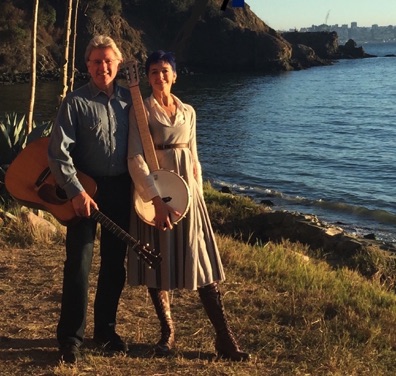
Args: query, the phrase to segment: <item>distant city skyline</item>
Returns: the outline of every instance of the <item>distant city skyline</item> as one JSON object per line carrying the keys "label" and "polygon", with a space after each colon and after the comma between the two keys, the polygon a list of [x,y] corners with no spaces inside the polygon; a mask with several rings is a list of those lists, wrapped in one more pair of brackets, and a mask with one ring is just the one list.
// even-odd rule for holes
{"label": "distant city skyline", "polygon": [[374,24],[381,26],[396,25],[396,0],[332,0],[331,2],[323,0],[304,0],[302,3],[295,0],[245,0],[245,4],[248,4],[253,12],[269,26],[276,30],[285,30],[306,28],[311,26],[324,24],[333,25],[337,24],[340,26],[346,24],[350,26],[352,22],[356,22],[359,27],[370,27]]}

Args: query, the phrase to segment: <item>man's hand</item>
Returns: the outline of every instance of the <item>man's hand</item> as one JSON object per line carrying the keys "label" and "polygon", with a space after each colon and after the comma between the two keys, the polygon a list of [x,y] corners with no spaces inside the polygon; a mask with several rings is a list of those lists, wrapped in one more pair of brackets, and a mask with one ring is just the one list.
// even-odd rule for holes
{"label": "man's hand", "polygon": [[71,199],[72,203],[75,212],[77,216],[82,217],[90,217],[91,213],[91,207],[98,209],[98,207],[95,201],[84,191],[83,191]]}

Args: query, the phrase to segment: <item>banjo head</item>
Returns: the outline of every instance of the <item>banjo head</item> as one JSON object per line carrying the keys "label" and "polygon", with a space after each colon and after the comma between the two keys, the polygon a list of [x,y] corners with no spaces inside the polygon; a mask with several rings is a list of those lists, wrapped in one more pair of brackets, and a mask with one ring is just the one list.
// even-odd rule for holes
{"label": "banjo head", "polygon": [[[190,191],[185,180],[176,173],[172,171],[162,169],[150,172],[154,179],[155,186],[158,191],[161,198],[174,209],[181,213],[181,217],[177,217],[171,214],[171,219],[172,223],[177,224],[186,214],[190,205]],[[136,212],[141,219],[148,224],[154,226],[155,210],[151,200],[146,203],[135,190],[134,195],[134,204]]]}

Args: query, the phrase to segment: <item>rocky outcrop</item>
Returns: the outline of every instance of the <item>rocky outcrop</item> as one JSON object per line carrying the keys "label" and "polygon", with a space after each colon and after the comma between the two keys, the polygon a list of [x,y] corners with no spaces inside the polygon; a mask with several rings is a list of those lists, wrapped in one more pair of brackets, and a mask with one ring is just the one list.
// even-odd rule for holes
{"label": "rocky outcrop", "polygon": [[246,216],[238,209],[238,218],[221,218],[216,215],[216,208],[213,213],[210,203],[208,207],[214,229],[219,232],[236,238],[250,244],[264,244],[270,241],[274,243],[283,243],[288,241],[292,243],[299,243],[307,247],[307,251],[314,257],[325,261],[334,268],[348,268],[358,272],[368,278],[375,278],[381,281],[392,289],[396,288],[395,278],[396,266],[396,245],[375,240],[374,233],[363,237],[348,233],[339,227],[322,222],[314,215],[283,211],[275,211],[266,204],[260,206],[261,210],[257,211],[250,207],[246,209]]}
{"label": "rocky outcrop", "polygon": [[339,46],[338,51],[338,53],[341,58],[348,59],[355,59],[360,58],[375,57],[375,55],[367,54],[364,50],[362,46],[358,47],[355,41],[351,39],[349,39],[343,46]]}
{"label": "rocky outcrop", "polygon": [[[75,65],[77,72],[77,78],[86,74],[86,66],[83,58],[86,45],[94,34],[106,34],[112,36],[123,51],[125,59],[134,58],[143,63],[151,50],[162,49],[175,52],[179,67],[184,71],[205,72],[230,72],[245,71],[267,73],[308,68],[314,66],[331,64],[333,59],[367,57],[362,48],[354,46],[350,41],[344,46],[338,46],[338,35],[334,32],[303,33],[295,32],[280,34],[257,17],[246,3],[243,8],[234,8],[230,5],[225,11],[221,10],[221,0],[167,2],[165,7],[163,0],[142,1],[138,0],[119,0],[122,6],[118,12],[110,13],[102,3],[103,9],[99,9],[100,2],[94,2],[78,12],[76,55]],[[54,23],[42,24],[38,31],[37,45],[37,75],[39,81],[60,79],[60,68],[63,64],[63,46],[64,2],[48,0],[48,7],[53,7],[56,17]],[[16,34],[9,33],[7,38],[0,38],[0,83],[30,82],[30,44],[24,39],[18,39]],[[18,14],[23,16],[26,33],[30,32],[30,1],[22,0],[19,4]]]}
{"label": "rocky outcrop", "polygon": [[333,258],[338,260],[343,259],[348,259],[367,248],[377,248],[390,255],[396,256],[396,250],[395,246],[371,239],[355,236],[346,232],[341,228],[333,225],[329,225],[322,222],[314,215],[294,212],[278,211],[269,210],[254,219],[257,228],[256,233],[263,239],[277,242],[283,239],[287,239],[293,242],[299,242],[307,245],[312,249],[320,249]]}
{"label": "rocky outcrop", "polygon": [[304,45],[311,48],[316,54],[319,58],[324,59],[335,59],[338,55],[338,36],[336,32],[304,32],[304,33],[295,31],[295,32],[282,33],[283,38],[284,38],[293,46],[300,45]]}
{"label": "rocky outcrop", "polygon": [[[293,50],[301,49],[301,45],[305,46],[313,50],[317,57],[325,62],[326,62],[338,59],[361,58],[373,57],[373,55],[367,54],[362,47],[358,47],[355,41],[351,39],[346,42],[345,45],[339,45],[337,32],[299,32],[294,32],[281,33],[282,35],[292,46]],[[311,61],[315,61],[315,56],[313,56],[311,50],[305,58]],[[296,60],[301,60],[302,56],[298,56]]]}
{"label": "rocky outcrop", "polygon": [[294,69],[305,69],[310,67],[317,66],[329,65],[332,61],[329,59],[323,59],[318,56],[313,48],[310,47],[303,44],[293,44],[292,47],[292,59],[291,63]]}

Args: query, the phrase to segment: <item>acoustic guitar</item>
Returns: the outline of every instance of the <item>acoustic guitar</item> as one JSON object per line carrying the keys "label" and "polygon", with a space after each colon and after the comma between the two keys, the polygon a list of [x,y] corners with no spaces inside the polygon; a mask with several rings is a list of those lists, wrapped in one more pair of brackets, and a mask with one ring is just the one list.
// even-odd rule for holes
{"label": "acoustic guitar", "polygon": [[[131,94],[134,109],[144,152],[144,156],[154,181],[155,186],[161,198],[165,202],[181,214],[179,217],[171,214],[171,219],[172,223],[176,224],[183,219],[189,209],[191,197],[189,187],[183,178],[175,172],[160,168],[157,159],[153,142],[149,128],[146,111],[140,91],[139,84],[139,74],[136,60],[125,63],[128,84]],[[145,222],[150,225],[155,226],[155,209],[151,200],[145,202],[135,189],[134,196],[134,203],[135,209],[139,217]]]}
{"label": "acoustic guitar", "polygon": [[[45,210],[52,214],[61,224],[66,225],[76,223],[80,218],[76,216],[71,201],[67,198],[65,193],[56,183],[54,176],[52,175],[48,165],[47,154],[49,140],[48,136],[31,141],[18,155],[7,169],[5,177],[5,184],[6,188],[12,197],[22,204],[28,207]],[[151,267],[155,268],[160,264],[161,260],[159,253],[142,244],[121,228],[110,219],[98,210],[91,208],[91,217],[101,224],[108,230],[131,247],[137,254],[142,259]],[[95,196],[97,186],[95,180],[80,171],[77,171],[77,176],[85,190],[91,197]]]}

